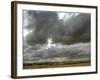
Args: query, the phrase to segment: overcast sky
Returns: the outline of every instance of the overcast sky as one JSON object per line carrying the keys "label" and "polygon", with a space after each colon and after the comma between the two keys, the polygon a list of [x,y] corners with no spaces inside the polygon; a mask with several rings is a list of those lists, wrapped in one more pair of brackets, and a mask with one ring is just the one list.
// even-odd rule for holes
{"label": "overcast sky", "polygon": [[46,11],[37,11],[23,10],[23,30],[24,36],[23,34],[25,42],[27,42],[29,44],[41,43],[45,43],[46,42],[48,38],[52,38],[55,43],[59,43],[70,44],[81,42],[90,42],[90,30],[91,32],[90,28],[91,26],[90,23],[91,25],[90,19],[91,21],[91,15],[88,13],[78,13],[66,12],[62,12]]}

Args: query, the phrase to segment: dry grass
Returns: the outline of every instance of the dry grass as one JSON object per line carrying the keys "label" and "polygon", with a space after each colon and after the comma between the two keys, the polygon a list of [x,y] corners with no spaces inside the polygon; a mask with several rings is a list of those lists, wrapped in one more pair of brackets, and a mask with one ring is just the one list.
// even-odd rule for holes
{"label": "dry grass", "polygon": [[85,66],[90,66],[91,64],[90,65],[90,60],[85,60],[81,61],[83,60],[79,61],[75,60],[76,61],[70,61],[66,62],[68,61],[58,62],[51,62],[37,63],[31,63],[23,64],[23,69],[35,69],[46,68],[50,68],[63,67],[72,67]]}

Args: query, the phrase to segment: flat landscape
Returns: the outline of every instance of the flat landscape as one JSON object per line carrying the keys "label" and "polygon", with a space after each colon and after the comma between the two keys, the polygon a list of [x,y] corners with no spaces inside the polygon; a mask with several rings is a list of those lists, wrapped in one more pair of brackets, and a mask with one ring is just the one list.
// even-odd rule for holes
{"label": "flat landscape", "polygon": [[72,67],[85,66],[90,66],[91,64],[90,65],[90,60],[71,60],[73,61],[69,61],[55,62],[50,62],[36,63],[27,63],[23,64],[23,68],[26,69],[30,69],[43,68],[51,68],[64,67]]}
{"label": "flat landscape", "polygon": [[[24,61],[23,67],[24,69],[28,69],[43,68],[47,68],[62,67],[68,67],[83,66],[88,66],[92,65],[89,63],[91,63],[90,56],[90,43],[77,43],[79,44],[67,45],[57,44],[53,46],[53,45],[49,47],[46,45],[37,45],[33,47],[24,49],[25,50],[24,54],[24,58],[23,63]],[[37,46],[37,50],[36,48]]]}

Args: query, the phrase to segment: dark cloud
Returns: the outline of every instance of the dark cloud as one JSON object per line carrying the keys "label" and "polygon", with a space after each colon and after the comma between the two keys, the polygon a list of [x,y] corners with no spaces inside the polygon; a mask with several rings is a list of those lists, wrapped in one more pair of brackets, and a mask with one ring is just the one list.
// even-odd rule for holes
{"label": "dark cloud", "polygon": [[68,37],[69,35],[69,38],[65,37],[68,38],[66,40],[68,41],[65,41],[70,43],[81,42],[86,42],[90,41],[90,29],[91,31],[90,26],[91,26],[90,23],[91,25],[90,20],[90,14],[82,13],[79,14],[79,15],[75,17],[71,17],[71,19],[69,19],[67,23],[64,25],[67,27],[65,27],[67,34]]}
{"label": "dark cloud", "polygon": [[[25,26],[23,27],[27,30],[34,30],[30,32],[29,33],[26,37],[24,37],[26,41],[25,42],[29,44],[46,43],[47,39],[51,37],[53,40],[53,42],[58,43],[71,44],[81,42],[89,42],[90,40],[90,25],[91,27],[90,23],[91,17],[89,13],[80,13],[76,16],[77,15],[70,15],[71,14],[73,13],[67,13],[67,11],[65,17],[61,18],[60,20],[58,15],[63,12],[44,11],[27,11],[28,16],[25,18],[30,20],[27,22],[27,26]],[[67,19],[66,15],[69,14],[70,18]],[[24,17],[23,20],[25,17],[24,15]],[[75,14],[74,12],[73,14]]]}

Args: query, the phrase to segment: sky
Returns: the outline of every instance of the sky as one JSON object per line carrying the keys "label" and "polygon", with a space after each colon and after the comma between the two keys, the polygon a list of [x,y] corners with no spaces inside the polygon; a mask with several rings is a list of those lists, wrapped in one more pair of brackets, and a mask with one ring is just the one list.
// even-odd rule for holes
{"label": "sky", "polygon": [[91,24],[90,19],[91,21],[91,14],[87,13],[83,13],[69,12],[62,12],[46,11],[37,11],[27,10],[23,10],[23,30],[24,36],[23,34],[24,39],[27,44],[31,44],[31,45],[39,43],[42,44],[40,43],[45,43],[48,38],[52,38],[55,43],[71,44],[75,43],[84,42],[90,42],[90,29],[91,25],[89,24]]}

